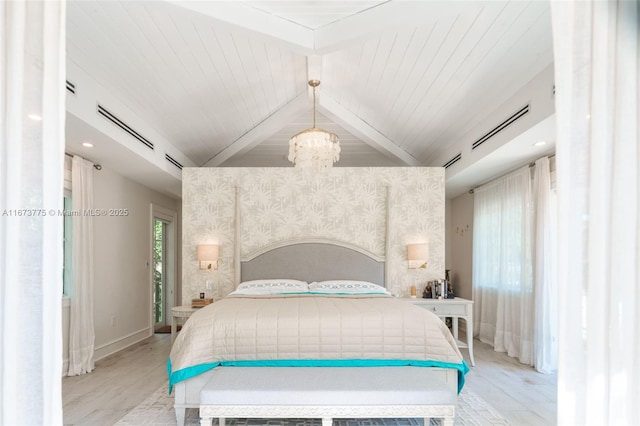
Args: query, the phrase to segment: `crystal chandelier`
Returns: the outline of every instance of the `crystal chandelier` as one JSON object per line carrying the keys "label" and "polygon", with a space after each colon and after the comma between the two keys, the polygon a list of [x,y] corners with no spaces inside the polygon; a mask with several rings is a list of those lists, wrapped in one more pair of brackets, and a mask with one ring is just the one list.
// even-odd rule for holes
{"label": "crystal chandelier", "polygon": [[320,84],[320,80],[311,80],[307,83],[313,88],[313,127],[302,131],[290,138],[288,159],[295,164],[296,168],[321,170],[333,166],[333,163],[339,160],[340,149],[338,137],[332,133],[315,127],[316,123],[316,87]]}

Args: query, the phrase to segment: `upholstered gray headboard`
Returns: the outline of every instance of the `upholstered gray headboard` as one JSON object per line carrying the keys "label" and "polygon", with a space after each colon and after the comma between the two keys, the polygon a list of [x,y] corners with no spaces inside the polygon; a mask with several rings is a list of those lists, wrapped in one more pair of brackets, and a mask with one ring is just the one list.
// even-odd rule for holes
{"label": "upholstered gray headboard", "polygon": [[384,286],[385,266],[383,261],[377,260],[362,253],[342,246],[323,243],[299,243],[275,248],[257,256],[250,260],[241,262],[241,281],[276,278],[304,280],[308,282],[340,279],[359,280],[371,282]]}

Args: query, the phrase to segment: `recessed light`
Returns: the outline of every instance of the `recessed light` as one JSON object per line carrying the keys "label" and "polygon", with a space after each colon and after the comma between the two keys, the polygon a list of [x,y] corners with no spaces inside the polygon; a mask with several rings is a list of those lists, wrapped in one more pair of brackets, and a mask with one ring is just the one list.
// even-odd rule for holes
{"label": "recessed light", "polygon": [[94,146],[92,143],[88,142],[85,142],[81,144],[85,147],[89,147],[90,148]]}
{"label": "recessed light", "polygon": [[43,118],[39,115],[34,113],[33,114],[29,114],[28,117],[29,118],[35,121],[41,121],[42,119]]}
{"label": "recessed light", "polygon": [[545,141],[539,141],[535,143],[532,145],[538,147],[546,145],[548,143]]}

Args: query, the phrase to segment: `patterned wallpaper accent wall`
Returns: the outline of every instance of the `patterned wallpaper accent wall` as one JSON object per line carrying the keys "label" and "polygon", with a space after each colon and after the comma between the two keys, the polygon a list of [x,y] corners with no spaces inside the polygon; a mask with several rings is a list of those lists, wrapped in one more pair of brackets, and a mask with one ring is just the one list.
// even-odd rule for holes
{"label": "patterned wallpaper accent wall", "polygon": [[[386,264],[389,280],[386,285],[392,293],[402,296],[408,295],[411,284],[417,284],[419,294],[423,289],[426,281],[444,277],[444,245],[445,241],[444,220],[445,199],[444,194],[444,169],[415,167],[397,168],[344,168],[340,167],[316,174],[302,172],[293,168],[183,168],[183,214],[182,218],[183,260],[182,300],[187,301],[204,291],[208,280],[213,284],[213,290],[206,290],[207,296],[222,297],[235,289],[234,256],[236,187],[239,187],[241,252],[243,257],[279,241],[303,238],[325,238],[350,243],[379,256],[385,256],[387,215],[387,193],[389,197],[389,251],[386,255]],[[215,271],[199,270],[196,255],[196,246],[203,243],[216,243],[220,245],[219,269]],[[406,244],[417,242],[429,242],[429,256],[427,270],[407,269]]]}

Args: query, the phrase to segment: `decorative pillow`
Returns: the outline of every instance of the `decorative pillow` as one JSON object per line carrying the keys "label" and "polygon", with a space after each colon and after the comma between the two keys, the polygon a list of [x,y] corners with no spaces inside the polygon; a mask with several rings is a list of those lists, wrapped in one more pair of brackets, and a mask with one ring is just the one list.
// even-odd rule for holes
{"label": "decorative pillow", "polygon": [[392,295],[383,287],[373,283],[363,281],[343,280],[334,280],[330,281],[314,282],[309,285],[309,291],[315,293],[347,294],[383,294]]}
{"label": "decorative pillow", "polygon": [[255,295],[273,294],[294,293],[308,293],[308,283],[303,281],[287,279],[267,279],[265,280],[257,280],[242,282],[232,294]]}

